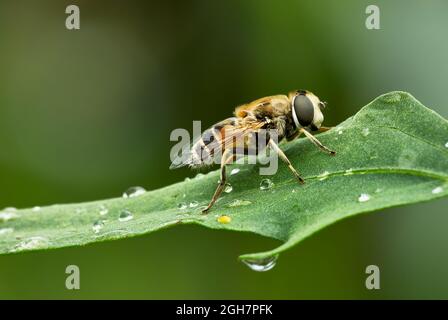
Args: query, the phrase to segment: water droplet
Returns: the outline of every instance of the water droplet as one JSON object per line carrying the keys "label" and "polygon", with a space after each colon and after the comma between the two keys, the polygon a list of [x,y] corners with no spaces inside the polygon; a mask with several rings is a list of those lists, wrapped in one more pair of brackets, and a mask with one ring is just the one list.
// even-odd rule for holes
{"label": "water droplet", "polygon": [[432,194],[439,194],[439,193],[443,192],[443,188],[441,187],[437,187],[432,190]]}
{"label": "water droplet", "polygon": [[188,205],[184,202],[180,202],[182,203],[179,203],[177,207],[179,208],[177,209],[183,210],[187,209]]}
{"label": "water droplet", "polygon": [[345,171],[344,175],[348,176],[346,175],[352,175],[353,173],[353,169],[351,168],[346,170]]}
{"label": "water droplet", "polygon": [[99,208],[99,213],[100,215],[104,215],[108,214],[109,210],[108,209],[105,205],[101,205]]}
{"label": "water droplet", "polygon": [[274,184],[270,179],[266,178],[267,179],[263,179],[260,183],[260,190],[267,190],[271,188]]}
{"label": "water droplet", "polygon": [[370,200],[370,196],[367,194],[363,193],[358,197],[358,201],[361,202],[366,202]]}
{"label": "water droplet", "polygon": [[224,190],[225,193],[231,193],[233,189],[232,185],[230,183],[226,183]]}
{"label": "water droplet", "polygon": [[199,203],[197,201],[194,201],[190,202],[189,206],[190,208],[194,208],[198,206]]}
{"label": "water droplet", "polygon": [[133,217],[132,213],[128,210],[123,210],[120,214],[118,219],[121,223],[122,222],[128,221],[133,219]]}
{"label": "water droplet", "polygon": [[230,175],[234,175],[240,172],[240,169],[238,168],[234,168],[233,170],[232,168]]}
{"label": "water droplet", "polygon": [[231,207],[246,206],[252,204],[252,202],[247,200],[243,200],[237,199],[235,200],[227,206]]}
{"label": "water droplet", "polygon": [[318,178],[320,181],[324,180],[328,178],[329,173],[330,172],[326,171],[324,172],[318,176]]}
{"label": "water droplet", "polygon": [[15,230],[12,228],[0,228],[0,236],[12,233]]}
{"label": "water droplet", "polygon": [[123,198],[131,198],[139,196],[144,194],[147,191],[143,188],[138,186],[134,186],[127,189],[123,194]]}
{"label": "water droplet", "polygon": [[294,189],[293,188],[292,193],[296,193],[296,190]]}
{"label": "water droplet", "polygon": [[338,130],[337,134],[338,133],[340,135],[344,132],[342,130]]}
{"label": "water droplet", "polygon": [[362,135],[365,137],[369,135],[370,131],[369,133],[369,128],[364,128],[362,131]]}
{"label": "water droplet", "polygon": [[217,219],[218,222],[222,224],[227,224],[231,222],[231,217],[230,217],[226,215],[221,215],[223,216],[219,216]]}
{"label": "water droplet", "polygon": [[278,255],[262,259],[244,259],[242,260],[251,270],[259,272],[263,272],[268,271],[275,267],[278,258]]}
{"label": "water droplet", "polygon": [[0,221],[6,222],[7,221],[18,218],[18,215],[16,213],[12,212],[0,212]]}
{"label": "water droplet", "polygon": [[41,207],[39,206],[34,206],[32,209],[33,212],[37,212],[41,210]]}
{"label": "water droplet", "polygon": [[40,249],[48,247],[49,243],[49,241],[46,237],[34,236],[36,237],[31,237],[24,240],[18,243],[12,250],[14,252],[36,249]]}
{"label": "water droplet", "polygon": [[105,221],[103,220],[99,220],[95,222],[94,223],[92,227],[92,228],[95,233],[99,233],[104,226],[105,225]]}
{"label": "water droplet", "polygon": [[448,142],[446,142],[445,145],[446,148],[448,148]]}

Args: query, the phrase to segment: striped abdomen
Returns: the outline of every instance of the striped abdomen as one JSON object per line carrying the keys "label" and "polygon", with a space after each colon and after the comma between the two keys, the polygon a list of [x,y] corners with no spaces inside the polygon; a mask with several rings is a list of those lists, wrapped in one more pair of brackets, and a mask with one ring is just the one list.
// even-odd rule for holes
{"label": "striped abdomen", "polygon": [[215,163],[219,164],[222,156],[224,152],[234,155],[234,159],[240,156],[245,156],[250,155],[254,156],[264,149],[269,141],[269,136],[264,130],[260,130],[264,124],[259,122],[245,123],[244,119],[238,118],[229,118],[216,124],[202,133],[201,137],[193,144],[190,153],[190,163],[184,163],[193,166],[209,165]]}

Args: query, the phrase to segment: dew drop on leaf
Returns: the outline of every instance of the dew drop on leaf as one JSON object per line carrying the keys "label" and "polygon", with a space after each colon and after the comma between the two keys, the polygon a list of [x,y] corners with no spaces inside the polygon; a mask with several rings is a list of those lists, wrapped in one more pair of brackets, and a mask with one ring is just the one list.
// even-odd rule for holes
{"label": "dew drop on leaf", "polygon": [[234,168],[233,170],[232,168],[230,175],[234,175],[240,172],[240,169],[238,168]]}
{"label": "dew drop on leaf", "polygon": [[132,213],[128,210],[122,210],[120,214],[118,219],[121,223],[122,222],[128,221],[133,219],[133,217]]}
{"label": "dew drop on leaf", "polygon": [[224,190],[225,193],[231,193],[233,189],[232,185],[230,183],[226,183]]}
{"label": "dew drop on leaf", "polygon": [[147,191],[143,188],[138,186],[134,186],[127,189],[123,194],[123,198],[131,198],[139,196],[144,194]]}
{"label": "dew drop on leaf", "polygon": [[248,266],[251,270],[259,272],[263,272],[268,271],[274,268],[276,264],[278,258],[278,255],[277,255],[263,259],[256,260],[254,259],[243,259],[242,262]]}
{"label": "dew drop on leaf", "polygon": [[369,133],[369,128],[364,128],[362,131],[362,135],[365,137],[369,135],[370,131]]}
{"label": "dew drop on leaf", "polygon": [[18,218],[19,216],[14,212],[8,212],[2,211],[4,212],[0,212],[0,221],[6,222],[7,221]]}
{"label": "dew drop on leaf", "polygon": [[265,190],[269,190],[274,184],[270,179],[266,178],[267,179],[263,179],[260,183],[260,190],[264,191]]}
{"label": "dew drop on leaf", "polygon": [[95,222],[94,223],[92,227],[92,228],[94,232],[95,233],[99,233],[104,226],[105,225],[104,220],[99,220]]}
{"label": "dew drop on leaf", "polygon": [[219,216],[217,219],[218,222],[222,224],[227,224],[231,222],[231,217],[230,217],[226,215],[221,215],[223,216]]}
{"label": "dew drop on leaf", "polygon": [[443,188],[441,187],[437,187],[432,190],[432,194],[439,194],[439,193],[443,192]]}
{"label": "dew drop on leaf", "polygon": [[448,142],[446,142],[445,145],[446,148],[448,148]]}
{"label": "dew drop on leaf", "polygon": [[108,214],[109,210],[108,209],[105,205],[101,205],[99,208],[99,213],[100,215],[104,215]]}
{"label": "dew drop on leaf", "polygon": [[368,194],[362,193],[358,198],[358,202],[366,202],[370,200],[370,196]]}
{"label": "dew drop on leaf", "polygon": [[182,203],[179,203],[177,207],[179,208],[177,209],[184,210],[189,206],[184,202],[180,202]]}
{"label": "dew drop on leaf", "polygon": [[190,208],[194,208],[198,206],[199,203],[197,201],[194,201],[190,202],[189,206]]}

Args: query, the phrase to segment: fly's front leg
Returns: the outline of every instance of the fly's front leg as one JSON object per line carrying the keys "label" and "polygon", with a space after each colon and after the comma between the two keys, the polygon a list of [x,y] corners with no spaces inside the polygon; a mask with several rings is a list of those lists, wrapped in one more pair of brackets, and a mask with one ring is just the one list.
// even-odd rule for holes
{"label": "fly's front leg", "polygon": [[207,214],[221,194],[224,189],[226,182],[226,165],[232,161],[234,157],[233,156],[229,156],[229,153],[225,151],[221,159],[221,170],[220,181],[210,202],[208,206],[202,212],[203,214]]}
{"label": "fly's front leg", "polygon": [[329,127],[321,126],[318,130],[319,133],[328,131],[333,128],[335,127]]}
{"label": "fly's front leg", "polygon": [[325,146],[316,138],[313,135],[303,128],[301,128],[300,131],[305,134],[306,137],[311,140],[312,143],[314,144],[323,151],[328,153],[333,156],[337,153],[336,152],[332,150],[329,149]]}
{"label": "fly's front leg", "polygon": [[305,182],[303,178],[300,175],[295,169],[287,157],[277,144],[272,140],[270,140],[269,143],[271,147],[273,148],[280,157],[283,160],[294,175],[297,180],[302,184]]}

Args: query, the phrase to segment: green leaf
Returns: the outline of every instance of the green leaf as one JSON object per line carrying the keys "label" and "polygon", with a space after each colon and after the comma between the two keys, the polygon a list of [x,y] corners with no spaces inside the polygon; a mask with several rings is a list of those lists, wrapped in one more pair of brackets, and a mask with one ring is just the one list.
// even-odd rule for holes
{"label": "green leaf", "polygon": [[[234,191],[225,193],[208,215],[202,215],[201,210],[209,201],[219,178],[219,172],[215,171],[157,190],[132,198],[120,198],[86,203],[49,206],[41,209],[5,210],[0,214],[0,253],[83,245],[106,240],[125,238],[143,234],[179,224],[192,223],[215,229],[246,231],[281,240],[284,244],[265,252],[242,255],[242,259],[263,264],[315,232],[337,221],[350,216],[389,207],[425,201],[446,196],[448,192],[448,124],[446,120],[420,103],[407,93],[391,92],[374,100],[355,115],[331,130],[318,136],[326,146],[338,151],[334,158],[319,151],[309,140],[303,138],[281,145],[292,163],[306,179],[306,185],[299,185],[282,162],[276,175],[269,177],[274,185],[270,188],[260,191],[260,182],[268,177],[259,175],[259,167],[252,165],[232,165],[230,169],[240,168],[239,173],[228,176]],[[231,221],[227,223],[217,222],[222,214],[230,217]]]}

